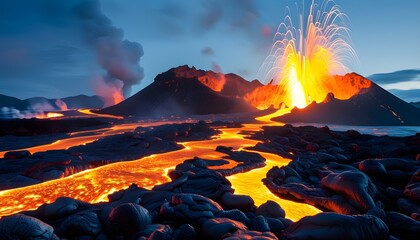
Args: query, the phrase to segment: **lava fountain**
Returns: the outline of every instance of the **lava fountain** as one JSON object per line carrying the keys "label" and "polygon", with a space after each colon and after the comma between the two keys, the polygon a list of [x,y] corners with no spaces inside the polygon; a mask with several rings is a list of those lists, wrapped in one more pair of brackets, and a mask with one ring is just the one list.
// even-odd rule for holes
{"label": "lava fountain", "polygon": [[347,63],[353,62],[357,57],[354,50],[346,39],[349,39],[349,30],[345,25],[346,16],[334,2],[327,0],[319,4],[312,0],[308,10],[302,1],[301,11],[297,5],[294,15],[287,7],[284,22],[280,24],[274,37],[274,42],[268,56],[259,70],[259,74],[267,84],[244,98],[258,108],[263,109],[273,106],[279,109],[283,103],[289,107],[303,108],[313,101],[322,102],[328,93],[332,92],[339,99],[347,99],[353,95],[355,91],[347,90],[334,75],[348,72]]}

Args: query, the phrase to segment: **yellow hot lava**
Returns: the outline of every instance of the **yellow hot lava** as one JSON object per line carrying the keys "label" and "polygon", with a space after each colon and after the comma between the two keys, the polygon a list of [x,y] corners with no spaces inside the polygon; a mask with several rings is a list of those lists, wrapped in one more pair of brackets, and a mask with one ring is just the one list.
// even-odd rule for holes
{"label": "yellow hot lava", "polygon": [[53,118],[65,116],[61,113],[58,113],[50,112],[48,113],[47,113],[46,117],[49,118]]}
{"label": "yellow hot lava", "polygon": [[35,118],[42,119],[51,118],[55,118],[62,117],[65,115],[61,113],[51,112],[46,113],[48,114],[42,113],[37,113],[35,116]]}

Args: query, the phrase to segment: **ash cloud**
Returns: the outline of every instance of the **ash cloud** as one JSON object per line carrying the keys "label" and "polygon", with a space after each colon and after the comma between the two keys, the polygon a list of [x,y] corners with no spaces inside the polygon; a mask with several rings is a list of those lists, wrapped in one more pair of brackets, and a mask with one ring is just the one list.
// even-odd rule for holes
{"label": "ash cloud", "polygon": [[92,46],[96,53],[97,59],[99,64],[106,72],[103,78],[104,83],[115,87],[119,85],[121,80],[123,84],[122,91],[126,97],[130,94],[132,86],[139,83],[144,77],[144,70],[139,64],[144,52],[141,44],[123,39],[123,30],[113,26],[111,20],[104,15],[100,10],[99,1],[95,0],[86,0],[77,5],[73,9],[74,13],[78,16],[82,24],[86,41]]}
{"label": "ash cloud", "polygon": [[41,1],[19,0],[2,0],[0,4],[0,53],[0,89],[13,89],[13,96],[24,98],[35,96],[43,96],[53,98],[58,98],[66,95],[91,94],[90,83],[89,79],[98,74],[102,75],[103,83],[112,85],[117,80],[125,83],[121,90],[128,95],[132,86],[139,83],[144,77],[143,69],[140,65],[140,59],[143,55],[142,46],[138,43],[130,41],[124,39],[122,30],[114,26],[111,20],[102,13],[99,0],[45,0]]}

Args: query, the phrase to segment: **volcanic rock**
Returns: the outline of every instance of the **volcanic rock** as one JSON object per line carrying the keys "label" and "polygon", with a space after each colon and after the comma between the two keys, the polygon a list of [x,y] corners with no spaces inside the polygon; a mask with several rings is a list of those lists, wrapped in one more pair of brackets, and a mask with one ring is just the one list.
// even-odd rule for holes
{"label": "volcanic rock", "polygon": [[420,222],[415,220],[400,213],[396,212],[389,212],[385,215],[387,216],[386,222],[390,230],[393,235],[401,238],[404,239],[414,240],[417,239],[420,233]]}
{"label": "volcanic rock", "polygon": [[36,217],[45,221],[50,220],[54,220],[63,218],[71,215],[75,213],[79,210],[89,208],[90,204],[74,199],[67,197],[58,197],[53,203],[41,205],[38,209],[30,211],[25,212],[25,214]]}
{"label": "volcanic rock", "polygon": [[269,232],[249,231],[246,231],[238,230],[233,233],[228,233],[224,239],[227,240],[249,239],[268,240],[276,240],[278,239],[273,233]]}
{"label": "volcanic rock", "polygon": [[60,239],[54,234],[54,229],[49,225],[35,218],[21,214],[17,214],[11,216],[5,217],[0,220],[0,239],[28,239],[51,240],[56,240]]}
{"label": "volcanic rock", "polygon": [[194,228],[189,224],[184,224],[182,225],[174,231],[174,233],[173,238],[179,240],[183,240],[183,239],[187,240],[191,240],[196,239],[196,236],[197,234]]}
{"label": "volcanic rock", "polygon": [[[412,126],[420,126],[420,109],[398,98],[372,82],[370,87],[362,89],[358,93],[347,100],[342,100],[336,99],[331,96],[328,97],[328,101],[321,103],[312,103],[303,109],[294,108],[289,114],[274,118],[275,121],[286,122],[298,122],[313,123],[334,124],[357,125],[372,125],[399,126],[403,125]],[[354,73],[347,74],[342,78],[348,78],[356,80],[362,77]]]}
{"label": "volcanic rock", "polygon": [[243,224],[239,222],[230,219],[224,218],[212,218],[203,223],[201,229],[201,235],[202,239],[210,240],[215,239],[223,239],[226,234],[235,232],[239,230],[245,231],[249,229]]}
{"label": "volcanic rock", "polygon": [[134,234],[139,231],[144,229],[148,225],[152,223],[152,219],[147,209],[139,205],[131,203],[127,203],[118,206],[113,209],[112,210],[109,215],[108,220],[107,226],[109,231],[116,235],[121,235],[125,236],[129,238]]}
{"label": "volcanic rock", "polygon": [[17,151],[10,151],[5,153],[4,158],[5,159],[17,159],[26,158],[31,156],[31,153],[27,150],[21,150]]}
{"label": "volcanic rock", "polygon": [[262,204],[257,208],[256,213],[258,215],[262,215],[266,217],[280,218],[284,218],[285,216],[285,212],[278,203],[275,202],[271,200],[268,200],[268,201]]}
{"label": "volcanic rock", "polygon": [[[420,144],[420,134],[406,137],[375,136],[355,133],[332,131],[325,128],[317,128],[308,126],[296,127],[286,125],[282,127],[263,127],[263,131],[254,134],[252,138],[262,141],[253,148],[262,151],[267,151],[284,156],[289,156],[293,160],[287,166],[275,167],[268,171],[267,176],[263,181],[272,192],[284,198],[307,203],[322,209],[344,214],[371,214],[384,219],[385,211],[398,211],[414,218],[419,208],[417,201],[417,184],[420,174],[420,163],[415,160]],[[317,152],[308,151],[306,147],[308,142],[315,143],[320,147]],[[358,150],[354,151],[356,145]],[[286,150],[289,155],[285,155]]]}
{"label": "volcanic rock", "polygon": [[101,228],[101,224],[96,213],[89,211],[81,212],[72,215],[65,219],[59,226],[55,231],[58,236],[71,238],[77,236],[89,236],[94,237],[100,232]]}
{"label": "volcanic rock", "polygon": [[367,211],[375,207],[374,199],[377,191],[375,186],[366,175],[359,171],[346,171],[341,173],[331,173],[325,177],[321,181],[321,187],[324,187],[344,196],[345,197],[356,203],[358,208]]}
{"label": "volcanic rock", "polygon": [[[243,100],[243,96],[261,84],[257,81],[249,82],[236,75],[232,74],[223,75],[209,71],[207,72],[186,66],[181,66],[177,68],[173,68],[166,72],[156,76],[154,82],[136,94],[122,102],[114,106],[101,110],[100,113],[127,116],[156,117],[176,115],[207,114],[234,113],[256,111],[256,109]],[[217,86],[221,83],[222,87]],[[225,80],[220,80],[221,77]]]}
{"label": "volcanic rock", "polygon": [[254,208],[254,203],[253,199],[249,196],[245,195],[232,194],[231,192],[226,192],[226,193],[222,195],[221,201],[224,207],[228,209],[238,209],[242,211],[249,211],[253,206]]}
{"label": "volcanic rock", "polygon": [[251,222],[251,220],[241,211],[237,209],[230,209],[232,210],[227,210],[221,211],[218,213],[216,217],[219,218],[228,218],[242,223],[246,225],[249,225]]}
{"label": "volcanic rock", "polygon": [[373,239],[377,240],[382,239],[388,239],[389,235],[389,231],[387,225],[377,217],[368,215],[360,216],[349,216],[332,213],[321,213],[314,216],[305,217],[289,226],[282,234],[282,239],[291,239],[295,240],[304,239],[324,239],[322,240],[335,239],[351,240],[354,239]]}
{"label": "volcanic rock", "polygon": [[221,206],[216,202],[202,196],[194,194],[177,194],[172,197],[171,203],[167,202],[162,205],[160,211],[160,216],[166,219],[170,219],[175,221],[180,220],[184,221],[192,225],[202,224],[203,222],[207,220],[215,217],[219,212],[223,210]]}
{"label": "volcanic rock", "polygon": [[171,227],[167,225],[159,224],[150,224],[143,230],[135,234],[132,239],[139,239],[146,238],[149,240],[168,240],[172,239],[173,231]]}

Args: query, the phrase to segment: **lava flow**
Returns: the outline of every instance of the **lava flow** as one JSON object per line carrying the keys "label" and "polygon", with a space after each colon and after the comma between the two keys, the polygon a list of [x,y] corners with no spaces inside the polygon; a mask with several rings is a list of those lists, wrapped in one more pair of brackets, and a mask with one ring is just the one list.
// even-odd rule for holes
{"label": "lava flow", "polygon": [[35,116],[35,118],[41,119],[52,118],[57,118],[62,117],[65,115],[61,113],[51,112],[49,112],[46,114],[42,112],[43,113],[37,113]]}
{"label": "lava flow", "polygon": [[[331,91],[337,99],[347,99],[358,93],[360,89],[368,86],[361,84],[343,84],[340,77],[333,76],[335,74],[348,72],[346,62],[357,58],[355,52],[346,39],[349,31],[344,25],[345,16],[334,2],[328,0],[319,5],[312,1],[309,9],[302,9],[303,14],[295,16],[289,13],[285,18],[284,22],[279,25],[272,48],[269,55],[260,69],[264,81],[269,84],[256,89],[244,99],[259,109],[265,109],[271,107],[280,108],[283,103],[289,107],[303,108],[312,102],[322,102]],[[298,26],[293,25],[293,21],[298,22]]]}
{"label": "lava flow", "polygon": [[[8,215],[25,210],[34,209],[45,203],[49,203],[61,196],[65,196],[93,203],[107,201],[107,195],[115,191],[126,188],[133,183],[149,189],[158,184],[168,182],[167,172],[176,165],[196,156],[207,159],[219,159],[225,155],[214,150],[220,145],[232,147],[236,151],[248,146],[253,146],[259,142],[248,138],[240,132],[255,131],[261,128],[262,124],[247,124],[242,128],[231,128],[221,129],[222,133],[215,138],[210,140],[180,143],[185,147],[177,151],[153,155],[132,161],[115,163],[78,173],[65,178],[54,180],[31,186],[2,191],[0,193],[0,216]],[[319,210],[309,205],[283,200],[271,193],[263,184],[261,180],[272,166],[281,166],[287,164],[290,160],[271,154],[258,152],[267,159],[267,167],[255,169],[250,172],[228,177],[237,193],[250,195],[255,201],[258,206],[269,199],[277,202],[285,209],[287,217],[295,221],[305,216],[317,214]],[[236,162],[230,161],[229,166],[235,166]]]}

